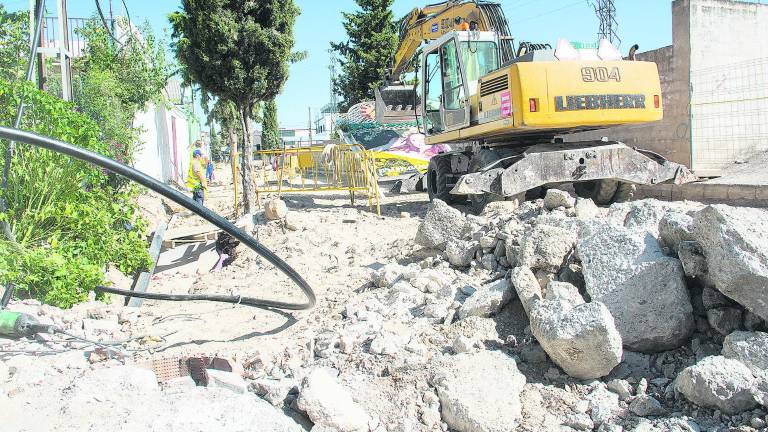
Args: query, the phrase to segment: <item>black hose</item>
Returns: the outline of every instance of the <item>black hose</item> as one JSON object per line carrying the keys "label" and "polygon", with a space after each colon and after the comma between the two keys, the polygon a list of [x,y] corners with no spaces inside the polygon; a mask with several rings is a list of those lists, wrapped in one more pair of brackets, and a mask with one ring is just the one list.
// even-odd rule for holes
{"label": "black hose", "polygon": [[0,139],[14,140],[63,154],[98,166],[136,182],[179,204],[233,236],[276,267],[298,285],[307,299],[307,303],[291,303],[243,297],[151,294],[126,291],[105,287],[97,287],[96,291],[134,297],[174,301],[189,301],[204,300],[233,303],[259,307],[292,310],[302,310],[311,309],[316,303],[315,294],[306,281],[288,264],[245,232],[224,218],[197,203],[182,193],[128,166],[93,152],[55,139],[16,129],[0,126]]}

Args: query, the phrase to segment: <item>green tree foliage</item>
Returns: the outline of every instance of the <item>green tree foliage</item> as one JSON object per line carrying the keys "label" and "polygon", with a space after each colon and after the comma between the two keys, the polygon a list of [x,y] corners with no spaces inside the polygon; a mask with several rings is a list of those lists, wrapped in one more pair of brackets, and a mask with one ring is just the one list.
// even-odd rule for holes
{"label": "green tree foliage", "polygon": [[[138,29],[134,29],[138,34],[125,38],[120,42],[115,41],[103,27],[100,22],[94,19],[89,21],[82,31],[87,43],[83,58],[77,60],[73,66],[73,92],[75,101],[81,111],[100,125],[100,139],[115,148],[118,160],[131,163],[136,150],[141,144],[139,137],[140,130],[134,127],[133,121],[137,112],[143,110],[150,101],[159,102],[171,68],[166,59],[164,42],[156,38],[147,24]],[[118,25],[129,28],[127,21],[121,21]]]}
{"label": "green tree foliage", "polygon": [[[145,224],[139,216],[134,200],[137,191],[125,186],[116,189],[105,172],[98,168],[49,151],[22,145],[15,154],[9,178],[9,188],[3,195],[10,209],[0,217],[9,222],[18,243],[0,242],[0,283],[14,282],[19,288],[21,293],[60,307],[68,307],[87,299],[87,295],[96,285],[104,283],[104,269],[107,264],[114,264],[124,273],[129,274],[150,264],[144,236]],[[15,115],[15,108],[22,96],[27,106],[22,124],[23,129],[63,140],[113,158],[118,156],[119,149],[101,140],[100,126],[87,116],[77,112],[74,105],[34,88],[32,83],[18,81],[12,84],[0,79],[0,125],[10,125]],[[1,151],[8,143],[0,143]]]}
{"label": "green tree foliage", "polygon": [[280,132],[277,119],[277,105],[275,100],[271,100],[264,103],[263,109],[262,134],[262,148],[266,150],[278,149],[281,148],[281,141]]}
{"label": "green tree foliage", "polygon": [[185,69],[185,74],[205,90],[218,98],[234,103],[237,107],[242,129],[240,148],[242,155],[242,176],[245,211],[250,212],[252,207],[251,184],[251,163],[252,145],[250,137],[250,121],[258,102],[272,100],[279,94],[288,78],[288,64],[296,57],[292,52],[294,45],[293,27],[299,11],[293,0],[234,1],[230,0],[182,0],[182,10],[170,15],[177,58]]}
{"label": "green tree foliage", "polygon": [[381,85],[385,71],[389,66],[397,46],[398,40],[397,30],[391,9],[394,0],[355,0],[360,10],[353,13],[343,13],[345,29],[349,40],[341,43],[331,43],[332,49],[340,54],[341,74],[334,80],[334,89],[342,98],[340,110],[345,111],[358,102],[374,99],[374,89]]}
{"label": "green tree foliage", "polygon": [[28,15],[23,12],[11,13],[7,12],[4,6],[0,3],[0,78],[9,82],[13,82],[24,79],[25,75],[29,52],[29,46],[28,37],[29,33],[28,26]]}

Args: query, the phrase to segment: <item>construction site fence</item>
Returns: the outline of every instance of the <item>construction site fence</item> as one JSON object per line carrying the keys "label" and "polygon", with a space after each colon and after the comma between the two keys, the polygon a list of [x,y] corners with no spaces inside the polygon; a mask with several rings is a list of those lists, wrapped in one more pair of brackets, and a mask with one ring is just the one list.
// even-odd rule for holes
{"label": "construction site fence", "polygon": [[358,197],[365,199],[371,210],[380,214],[380,200],[375,155],[358,144],[331,144],[324,146],[318,146],[255,151],[254,156],[255,191],[259,204],[263,194],[273,194],[319,192],[349,192],[351,205],[355,205]]}

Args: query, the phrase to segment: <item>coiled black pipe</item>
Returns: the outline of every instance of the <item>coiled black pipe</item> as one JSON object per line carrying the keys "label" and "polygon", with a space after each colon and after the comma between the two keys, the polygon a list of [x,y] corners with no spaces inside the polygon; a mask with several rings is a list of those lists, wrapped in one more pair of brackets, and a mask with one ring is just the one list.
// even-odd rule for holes
{"label": "coiled black pipe", "polygon": [[302,310],[311,309],[316,303],[315,294],[307,282],[288,264],[239,228],[224,218],[200,205],[182,193],[128,166],[98,154],[64,142],[25,131],[0,126],[0,138],[24,143],[59,153],[99,166],[144,186],[179,204],[233,236],[275,266],[299,286],[308,300],[304,303],[291,303],[238,296],[204,295],[175,295],[142,293],[105,287],[97,287],[96,291],[132,297],[172,301],[192,301],[201,300],[239,304],[258,307],[292,310]]}

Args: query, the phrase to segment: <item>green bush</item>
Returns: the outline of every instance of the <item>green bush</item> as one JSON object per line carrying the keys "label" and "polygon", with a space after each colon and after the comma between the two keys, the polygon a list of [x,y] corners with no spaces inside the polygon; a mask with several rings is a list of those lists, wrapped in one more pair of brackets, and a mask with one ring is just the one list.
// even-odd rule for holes
{"label": "green bush", "polygon": [[[107,264],[113,264],[124,273],[130,274],[151,264],[146,248],[145,232],[146,224],[139,216],[135,201],[137,189],[130,185],[119,186],[113,177],[99,168],[50,151],[20,144],[14,156],[7,189],[3,196],[10,209],[0,217],[10,222],[18,244],[0,242],[0,283],[14,282],[18,287],[19,292],[56,306],[68,307],[87,298],[87,294],[104,281],[103,272]],[[22,95],[27,106],[21,128],[59,139],[113,158],[121,156],[122,150],[100,140],[100,128],[94,120],[75,111],[75,106],[34,88],[30,83],[10,83],[0,80],[0,125],[11,125],[19,99]],[[4,152],[8,143],[1,142],[0,151]]]}

